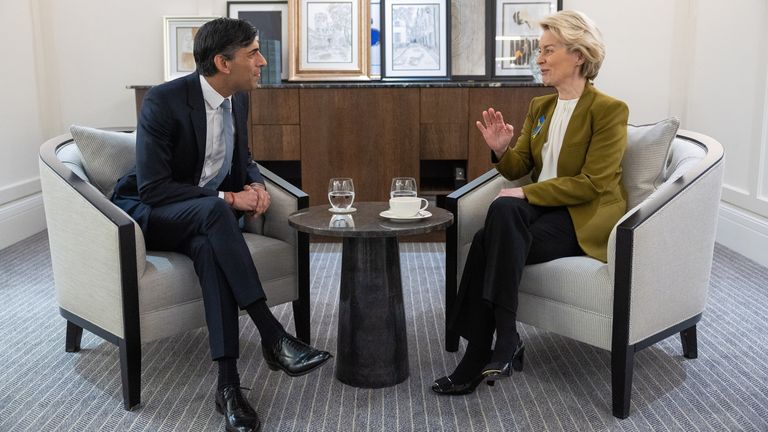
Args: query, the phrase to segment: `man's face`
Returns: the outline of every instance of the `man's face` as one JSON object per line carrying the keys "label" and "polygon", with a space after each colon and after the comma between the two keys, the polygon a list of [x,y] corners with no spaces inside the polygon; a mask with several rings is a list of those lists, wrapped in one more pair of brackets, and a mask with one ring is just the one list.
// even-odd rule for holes
{"label": "man's face", "polygon": [[230,72],[228,79],[230,86],[233,91],[249,91],[257,87],[260,79],[261,70],[267,63],[266,59],[261,54],[258,40],[254,40],[249,46],[237,49],[232,59],[228,61]]}

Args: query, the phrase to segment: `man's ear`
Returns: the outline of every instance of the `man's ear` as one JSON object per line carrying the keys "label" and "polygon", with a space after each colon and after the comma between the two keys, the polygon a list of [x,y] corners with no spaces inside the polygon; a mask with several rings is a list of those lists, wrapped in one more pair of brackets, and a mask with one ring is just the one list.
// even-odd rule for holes
{"label": "man's ear", "polygon": [[215,64],[218,71],[222,73],[228,74],[230,71],[228,61],[222,54],[219,54],[214,57],[214,64]]}

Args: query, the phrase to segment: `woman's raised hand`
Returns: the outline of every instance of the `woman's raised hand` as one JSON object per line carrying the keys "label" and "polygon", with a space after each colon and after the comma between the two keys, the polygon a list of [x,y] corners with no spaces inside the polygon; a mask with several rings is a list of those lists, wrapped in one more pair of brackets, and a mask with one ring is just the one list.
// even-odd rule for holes
{"label": "woman's raised hand", "polygon": [[505,123],[501,112],[497,112],[492,107],[482,113],[483,122],[477,121],[476,125],[482,134],[486,143],[492,151],[494,151],[499,158],[505,152],[511,141],[514,135],[514,126]]}

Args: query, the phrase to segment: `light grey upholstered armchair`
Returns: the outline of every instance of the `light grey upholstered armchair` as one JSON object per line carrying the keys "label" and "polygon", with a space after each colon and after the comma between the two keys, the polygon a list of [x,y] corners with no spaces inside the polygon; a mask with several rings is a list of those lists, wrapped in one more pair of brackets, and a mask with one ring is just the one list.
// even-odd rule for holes
{"label": "light grey upholstered armchair", "polygon": [[[201,291],[192,261],[183,254],[146,250],[142,231],[131,218],[108,199],[115,181],[133,164],[130,154],[118,154],[132,151],[135,135],[92,129],[78,132],[84,135],[83,142],[90,147],[88,152],[81,152],[70,134],[62,135],[48,141],[41,146],[39,163],[57,299],[61,314],[66,320],[66,352],[79,351],[82,331],[86,329],[119,347],[124,406],[129,411],[140,404],[141,378],[141,344],[204,326],[205,322]],[[297,336],[308,343],[310,335],[309,270],[309,236],[297,232],[288,225],[287,215],[308,205],[308,195],[262,167],[261,171],[272,199],[270,208],[264,217],[247,220],[245,238],[262,281],[270,306],[292,301]],[[124,149],[113,151],[110,141],[128,139]]]}
{"label": "light grey upholstered armchair", "polygon": [[[519,289],[518,321],[611,351],[611,362],[613,415],[623,419],[629,415],[634,356],[636,352],[677,333],[681,335],[684,357],[697,358],[696,325],[702,315],[707,298],[723,169],[723,147],[712,138],[694,132],[680,131],[675,138],[676,119],[667,122],[630,129],[628,148],[623,161],[625,187],[629,196],[628,211],[612,230],[609,241],[607,264],[589,257],[568,257],[525,267]],[[445,203],[456,219],[447,234],[446,289],[446,314],[450,316],[469,247],[476,231],[482,227],[489,204],[502,187],[513,187],[529,180],[509,182],[493,169],[448,196]],[[649,159],[648,128],[665,128],[669,137],[659,154],[657,168],[638,167],[636,158]],[[446,350],[458,350],[458,336],[446,329]],[[648,177],[652,181],[644,186],[631,182],[639,175]],[[665,135],[664,131],[656,130],[655,135]]]}

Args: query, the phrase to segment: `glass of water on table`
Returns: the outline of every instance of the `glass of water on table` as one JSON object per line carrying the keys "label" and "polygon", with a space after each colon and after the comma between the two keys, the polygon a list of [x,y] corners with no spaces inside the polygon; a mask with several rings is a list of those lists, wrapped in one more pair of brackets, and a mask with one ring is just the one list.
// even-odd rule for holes
{"label": "glass of water on table", "polygon": [[415,178],[411,177],[396,177],[392,179],[391,187],[390,198],[405,197],[417,197],[417,189],[416,182]]}
{"label": "glass of water on table", "polygon": [[352,206],[355,196],[354,185],[351,178],[332,178],[329,183],[328,194],[328,198],[331,205],[330,211],[334,213],[349,213],[355,211],[355,210]]}

